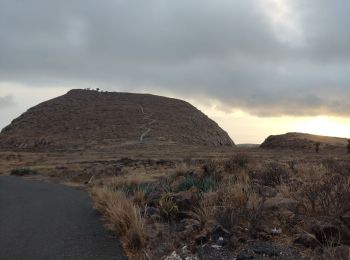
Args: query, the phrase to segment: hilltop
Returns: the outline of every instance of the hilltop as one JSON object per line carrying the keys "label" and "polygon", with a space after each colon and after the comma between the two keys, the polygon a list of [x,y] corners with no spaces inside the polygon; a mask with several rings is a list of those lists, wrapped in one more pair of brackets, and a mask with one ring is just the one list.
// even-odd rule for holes
{"label": "hilltop", "polygon": [[94,149],[98,147],[137,145],[145,143],[152,144],[176,144],[202,146],[235,146],[233,142],[225,131],[220,128],[216,123],[189,103],[181,100],[146,94],[139,94],[112,92],[101,92],[93,90],[85,90],[75,89],[64,95],[42,103],[30,109],[15,120],[8,126],[3,129],[0,135],[0,149],[48,150],[53,149]]}
{"label": "hilltop", "polygon": [[320,143],[322,147],[326,148],[330,148],[345,147],[347,144],[347,139],[345,138],[334,137],[315,135],[303,133],[287,133],[280,135],[271,135],[261,144],[260,148],[267,148],[271,149],[275,148],[294,149],[314,149],[316,143]]}

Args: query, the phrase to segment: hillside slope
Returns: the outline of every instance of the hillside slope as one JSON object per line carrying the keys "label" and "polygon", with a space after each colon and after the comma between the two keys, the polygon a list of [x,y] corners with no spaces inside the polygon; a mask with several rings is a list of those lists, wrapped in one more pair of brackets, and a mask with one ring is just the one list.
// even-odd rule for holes
{"label": "hillside slope", "polygon": [[272,148],[295,149],[314,149],[316,143],[320,143],[322,147],[328,148],[345,147],[347,144],[347,139],[345,138],[334,137],[314,135],[310,134],[300,133],[286,133],[288,134],[276,135],[271,135],[262,143],[260,147],[263,148],[274,149]]}
{"label": "hillside slope", "polygon": [[217,124],[193,106],[185,101],[153,95],[110,92],[100,92],[92,90],[71,90],[67,94],[42,103],[30,109],[2,130],[0,137],[0,149],[70,149],[93,148],[97,146],[123,145],[132,144],[152,143],[217,146],[234,146],[233,142],[225,131],[220,128]]}

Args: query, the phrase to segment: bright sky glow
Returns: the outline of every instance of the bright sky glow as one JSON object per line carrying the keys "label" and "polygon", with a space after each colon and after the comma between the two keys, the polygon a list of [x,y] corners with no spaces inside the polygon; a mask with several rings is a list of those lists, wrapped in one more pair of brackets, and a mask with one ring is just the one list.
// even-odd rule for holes
{"label": "bright sky glow", "polygon": [[301,132],[314,134],[321,135],[331,136],[346,137],[346,138],[350,137],[350,119],[340,118],[335,118],[327,116],[321,116],[313,118],[305,119],[301,122],[297,123],[297,127],[295,129],[296,132]]}

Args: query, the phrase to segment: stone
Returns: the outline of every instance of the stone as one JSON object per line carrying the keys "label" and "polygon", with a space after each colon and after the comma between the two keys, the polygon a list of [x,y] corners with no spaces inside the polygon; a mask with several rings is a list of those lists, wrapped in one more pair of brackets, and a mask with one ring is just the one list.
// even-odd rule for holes
{"label": "stone", "polygon": [[156,215],[157,216],[161,215],[160,214],[160,210],[158,208],[152,207],[146,207],[145,210],[145,215],[149,217],[152,216]]}
{"label": "stone", "polygon": [[196,236],[195,235],[195,239],[194,239],[196,244],[198,245],[202,245],[208,242],[209,241],[208,234],[209,233],[203,232],[202,232]]}
{"label": "stone", "polygon": [[301,234],[298,238],[294,240],[294,243],[298,245],[302,245],[308,248],[312,248],[313,249],[317,247],[320,244],[316,237],[312,234],[307,233],[305,234]]}
{"label": "stone", "polygon": [[287,209],[282,209],[280,210],[279,211],[279,215],[284,219],[286,219],[291,220],[295,218],[296,214],[295,214],[291,211]]}
{"label": "stone", "polygon": [[282,230],[283,229],[279,228],[273,227],[275,228],[272,228],[270,232],[271,232],[272,235],[278,235],[282,234]]}
{"label": "stone", "polygon": [[158,190],[155,190],[150,192],[147,198],[147,204],[150,206],[155,206],[159,203],[158,202],[162,195],[162,192]]}
{"label": "stone", "polygon": [[228,230],[224,228],[220,225],[217,225],[212,229],[211,234],[211,238],[215,241],[219,240],[219,238],[221,238],[227,241],[228,240],[231,238],[232,234]]}
{"label": "stone", "polygon": [[188,191],[184,191],[176,193],[174,196],[175,201],[180,211],[183,211],[190,210],[196,205],[198,201],[198,197],[196,193],[191,190],[186,190]]}
{"label": "stone", "polygon": [[342,246],[338,246],[331,249],[331,252],[325,252],[323,255],[323,259],[328,259],[345,260],[350,260],[350,248],[349,246],[341,245]]}
{"label": "stone", "polygon": [[219,237],[216,242],[217,247],[218,246],[222,246],[221,247],[226,245],[227,243],[227,242],[223,237]]}
{"label": "stone", "polygon": [[296,212],[300,203],[294,199],[281,197],[282,196],[278,196],[276,197],[270,198],[265,201],[264,204],[265,209],[274,210],[286,209],[292,211],[292,212]]}
{"label": "stone", "polygon": [[334,219],[333,220],[323,221],[318,221],[312,225],[311,230],[311,231],[322,244],[327,244],[332,243],[336,244],[341,243],[346,245],[350,245],[350,231],[347,226],[343,224],[340,220]]}
{"label": "stone", "polygon": [[199,231],[201,227],[201,223],[197,220],[193,219],[184,219],[179,222],[183,225],[185,230],[190,231],[190,230],[195,231],[193,230]]}
{"label": "stone", "polygon": [[275,257],[280,255],[280,251],[275,247],[272,245],[268,243],[260,243],[252,246],[251,248],[254,252],[255,253],[259,255],[263,255],[271,257]]}
{"label": "stone", "polygon": [[264,197],[271,198],[277,196],[277,192],[276,189],[273,188],[268,186],[260,186],[259,189],[259,194]]}
{"label": "stone", "polygon": [[200,216],[192,211],[182,211],[178,213],[178,217],[181,219],[191,219],[200,220]]}
{"label": "stone", "polygon": [[350,210],[346,212],[340,217],[340,218],[345,225],[349,228],[350,228]]}
{"label": "stone", "polygon": [[164,260],[182,260],[182,259],[176,252],[175,250],[171,255],[164,258]]}
{"label": "stone", "polygon": [[239,260],[253,260],[255,257],[251,255],[250,255],[247,253],[240,253],[237,257],[236,259]]}

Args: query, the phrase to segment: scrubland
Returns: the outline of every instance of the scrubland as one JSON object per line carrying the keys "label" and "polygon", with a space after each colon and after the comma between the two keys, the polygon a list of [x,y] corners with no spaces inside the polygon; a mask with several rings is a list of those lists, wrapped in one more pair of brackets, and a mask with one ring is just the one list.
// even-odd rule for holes
{"label": "scrubland", "polygon": [[141,152],[138,147],[105,152],[46,153],[20,152],[0,152],[0,174],[24,175],[27,179],[41,179],[73,185],[87,190],[90,194],[96,209],[101,214],[107,227],[111,229],[122,242],[130,259],[295,259],[349,259],[350,230],[350,157],[346,150],[332,151],[321,150],[318,154],[314,150],[306,151],[270,150],[252,148],[222,148],[210,149],[206,147],[179,147],[175,148],[144,146]]}
{"label": "scrubland", "polygon": [[178,162],[173,167],[163,168],[163,174],[158,173],[152,178],[152,170],[148,171],[146,179],[144,175],[136,175],[126,171],[119,175],[97,179],[88,185],[96,207],[102,214],[109,226],[121,239],[131,259],[253,259],[263,257],[274,259],[348,259],[350,240],[350,165],[348,161],[330,157],[325,157],[310,161],[302,159],[279,160],[273,158],[261,159],[248,153],[238,152],[225,159],[216,158],[201,160],[186,159]]}

